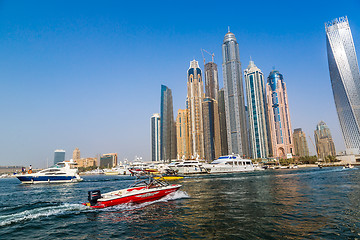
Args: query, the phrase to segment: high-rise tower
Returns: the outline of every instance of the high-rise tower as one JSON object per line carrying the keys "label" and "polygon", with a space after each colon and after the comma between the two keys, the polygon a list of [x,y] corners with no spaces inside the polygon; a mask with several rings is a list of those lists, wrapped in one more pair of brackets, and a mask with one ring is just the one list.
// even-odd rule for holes
{"label": "high-rise tower", "polygon": [[336,156],[335,146],[332,138],[330,130],[326,124],[325,122],[321,121],[317,124],[314,134],[316,146],[316,150],[317,152],[318,158],[323,160],[328,156]]}
{"label": "high-rise tower", "polygon": [[160,159],[160,114],[156,113],[151,117],[151,137],[152,155],[152,161],[159,161]]}
{"label": "high-rise tower", "polygon": [[219,82],[218,81],[218,73],[217,64],[213,62],[209,62],[205,64],[205,97],[211,98],[217,101],[218,101]]}
{"label": "high-rise tower", "polygon": [[203,126],[202,103],[204,96],[204,88],[202,78],[202,74],[197,61],[195,60],[190,62],[190,68],[188,69],[188,73],[187,90],[188,88],[187,97],[187,106],[189,110],[189,132],[191,148],[192,154],[194,158],[201,157],[199,158],[204,158],[204,149]]}
{"label": "high-rise tower", "polygon": [[269,154],[268,143],[267,119],[266,114],[266,98],[264,78],[263,74],[260,69],[256,66],[252,60],[246,70],[244,71],[245,75],[245,82],[247,98],[249,121],[250,135],[249,139],[251,144],[252,158],[256,159],[261,158],[267,158]]}
{"label": "high-rise tower", "polygon": [[160,118],[160,160],[170,161],[172,159],[176,159],[177,152],[176,145],[176,129],[173,112],[173,102],[171,89],[164,85],[161,85],[161,95]]}
{"label": "high-rise tower", "polygon": [[75,148],[75,150],[73,152],[73,159],[75,162],[79,160],[80,160],[80,152],[79,148]]}
{"label": "high-rise tower", "polygon": [[272,154],[274,157],[287,158],[288,154],[294,154],[293,147],[293,143],[291,123],[289,109],[286,84],[283,79],[283,75],[274,69],[269,75],[267,84],[266,89],[267,87],[266,95],[267,93],[267,111],[268,113],[270,137],[272,149]]}
{"label": "high-rise tower", "polygon": [[179,109],[178,112],[176,120],[177,140],[177,159],[189,159],[191,155],[190,151],[189,136],[188,115],[188,109]]}
{"label": "high-rise tower", "polygon": [[225,103],[224,92],[224,88],[220,89],[218,93],[218,97],[219,101],[218,102],[219,116],[220,134],[221,146],[221,150],[220,155],[225,156],[223,155],[228,155],[228,148],[227,135],[226,118]]}
{"label": "high-rise tower", "polygon": [[229,153],[244,155],[248,157],[250,155],[249,152],[248,136],[246,119],[245,106],[241,67],[239,53],[239,47],[234,34],[229,31],[225,36],[222,46],[223,64],[222,63],[223,71],[225,98],[225,104],[226,120],[228,144]]}
{"label": "high-rise tower", "polygon": [[221,143],[219,115],[218,98],[219,86],[218,77],[218,73],[217,64],[214,63],[214,58],[212,58],[212,62],[205,63],[205,97],[202,104],[203,115],[204,133],[204,154],[206,160],[211,161],[217,159],[221,154]]}
{"label": "high-rise tower", "polygon": [[330,76],[336,108],[342,131],[343,136],[347,150],[347,153],[358,154],[360,150],[360,76],[358,63],[356,55],[355,48],[351,32],[347,17],[342,17],[325,24],[328,60]]}
{"label": "high-rise tower", "polygon": [[54,151],[54,164],[56,164],[56,163],[65,161],[65,150],[59,149],[58,149]]}
{"label": "high-rise tower", "polygon": [[294,151],[296,155],[301,157],[308,156],[309,156],[309,151],[306,139],[306,135],[305,134],[300,127],[296,129],[294,129],[293,137],[294,147]]}

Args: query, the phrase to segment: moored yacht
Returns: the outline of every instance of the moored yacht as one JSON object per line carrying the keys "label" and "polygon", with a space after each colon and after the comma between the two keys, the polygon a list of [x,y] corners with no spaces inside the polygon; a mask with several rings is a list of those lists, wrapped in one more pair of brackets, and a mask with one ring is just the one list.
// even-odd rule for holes
{"label": "moored yacht", "polygon": [[60,162],[55,165],[51,167],[35,173],[19,175],[15,176],[23,183],[60,183],[75,182],[82,181],[82,179],[78,174],[78,169],[73,167],[72,165],[76,165],[76,163],[71,161],[70,162],[64,161],[65,162]]}
{"label": "moored yacht", "polygon": [[251,160],[249,159],[244,159],[239,156],[241,155],[235,154],[237,155],[232,155],[222,156],[215,160],[209,164],[204,165],[204,166],[210,174],[211,173],[226,173],[239,172],[250,171],[254,171],[254,167]]}
{"label": "moored yacht", "polygon": [[177,162],[173,164],[169,164],[168,167],[171,169],[176,171],[180,174],[198,174],[207,173],[207,171],[203,166],[198,160],[185,160],[181,162]]}

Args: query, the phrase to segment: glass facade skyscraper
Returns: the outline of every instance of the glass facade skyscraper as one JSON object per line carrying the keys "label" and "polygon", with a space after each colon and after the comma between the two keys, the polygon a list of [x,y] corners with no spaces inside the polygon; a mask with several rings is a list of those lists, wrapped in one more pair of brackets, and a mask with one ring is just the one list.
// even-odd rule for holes
{"label": "glass facade skyscraper", "polygon": [[172,159],[176,159],[177,152],[176,143],[176,127],[174,119],[173,108],[173,101],[171,89],[164,85],[161,85],[161,95],[160,118],[160,159],[165,161],[169,161]]}
{"label": "glass facade skyscraper", "polygon": [[228,149],[229,153],[239,154],[243,156],[249,157],[249,152],[248,135],[246,119],[245,106],[242,75],[238,44],[235,35],[229,31],[225,36],[222,46],[223,65],[222,63],[225,95],[225,104],[226,120],[228,144]]}
{"label": "glass facade skyscraper", "polygon": [[65,150],[59,149],[57,150],[55,150],[54,155],[54,164],[56,164],[56,163],[65,161]]}
{"label": "glass facade skyscraper", "polygon": [[264,78],[263,74],[259,68],[255,65],[253,61],[250,61],[248,68],[244,71],[245,75],[245,82],[247,98],[248,109],[250,134],[249,138],[251,145],[252,158],[256,159],[261,158],[267,158],[269,153],[268,142],[267,120],[266,113],[266,98]]}
{"label": "glass facade skyscraper", "polygon": [[347,17],[342,17],[325,24],[327,49],[330,78],[337,112],[346,148],[348,153],[358,154],[360,150],[360,78],[359,68],[352,36],[349,24]]}
{"label": "glass facade skyscraper", "polygon": [[152,161],[159,161],[160,159],[160,115],[157,113],[155,113],[151,118],[151,137],[152,155]]}

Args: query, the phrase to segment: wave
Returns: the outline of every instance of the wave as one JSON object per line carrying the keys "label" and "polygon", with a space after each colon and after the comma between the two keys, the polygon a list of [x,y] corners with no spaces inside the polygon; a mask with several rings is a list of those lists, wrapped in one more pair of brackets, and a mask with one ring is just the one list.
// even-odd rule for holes
{"label": "wave", "polygon": [[0,227],[17,223],[36,219],[44,217],[48,217],[60,215],[64,215],[79,212],[87,209],[86,207],[80,204],[70,203],[62,203],[62,204],[55,206],[49,206],[32,209],[8,215],[4,215],[0,216]]}

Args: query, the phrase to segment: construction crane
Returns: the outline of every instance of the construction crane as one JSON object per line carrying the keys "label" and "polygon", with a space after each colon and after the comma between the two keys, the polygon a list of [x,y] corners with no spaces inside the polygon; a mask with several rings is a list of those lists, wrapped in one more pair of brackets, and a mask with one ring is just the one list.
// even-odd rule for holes
{"label": "construction crane", "polygon": [[317,149],[314,143],[309,135],[308,134],[308,139],[309,137],[310,141],[312,144],[316,152],[317,156],[319,155],[317,151]]}
{"label": "construction crane", "polygon": [[205,58],[203,52],[205,52],[209,54],[212,58],[212,62],[214,62],[214,53],[212,53],[212,54],[205,50],[206,49],[201,49],[202,54],[204,62],[204,66],[205,64]]}

